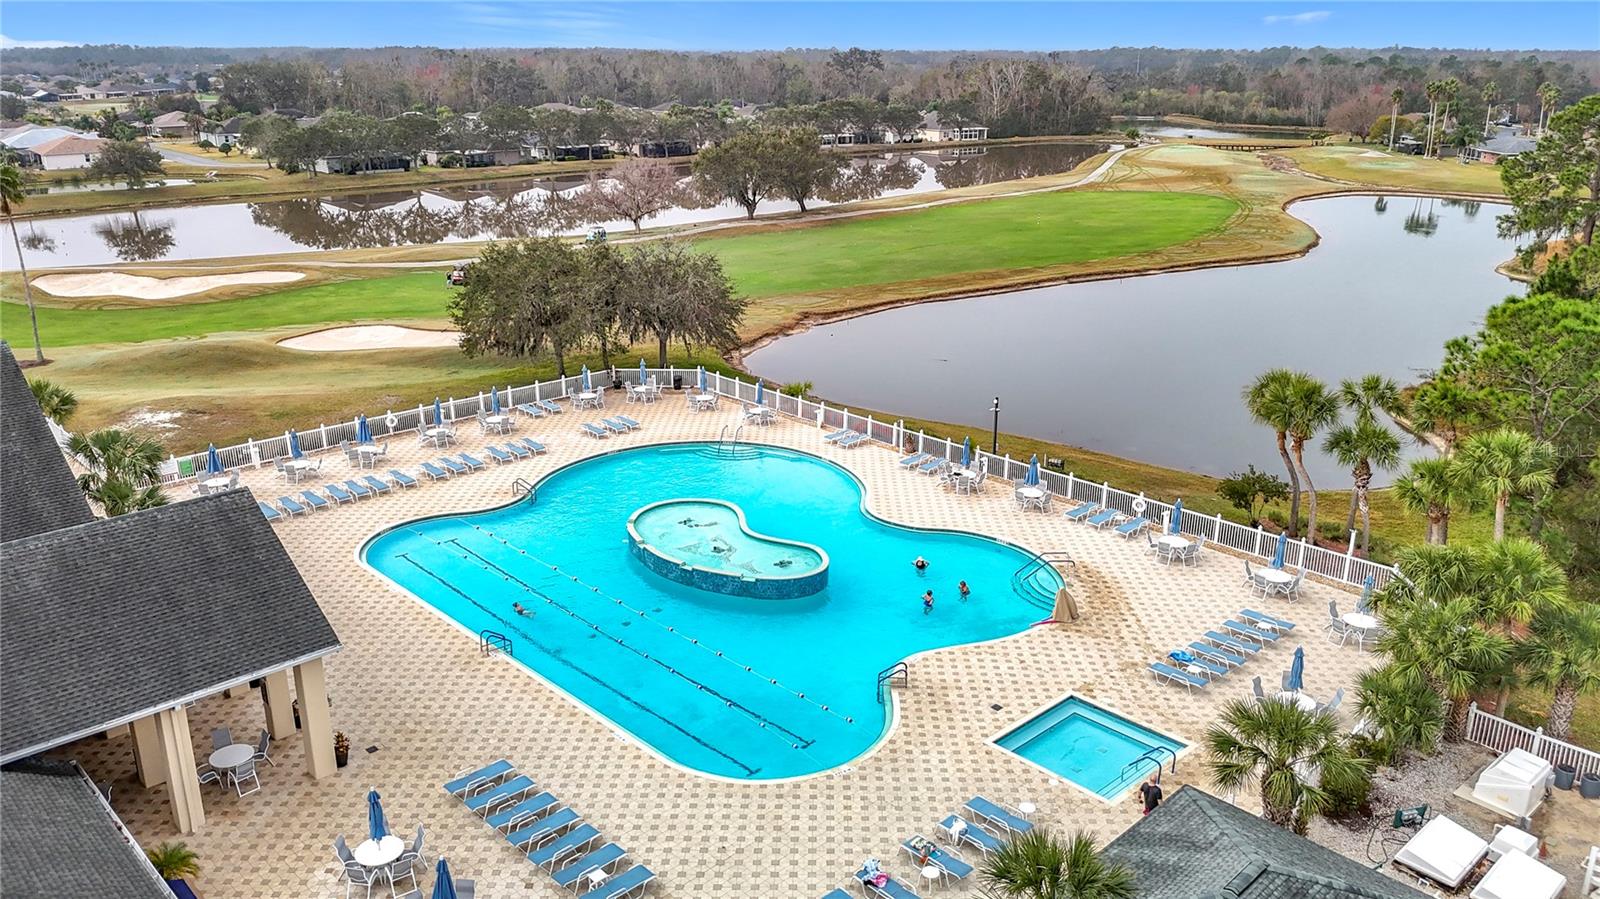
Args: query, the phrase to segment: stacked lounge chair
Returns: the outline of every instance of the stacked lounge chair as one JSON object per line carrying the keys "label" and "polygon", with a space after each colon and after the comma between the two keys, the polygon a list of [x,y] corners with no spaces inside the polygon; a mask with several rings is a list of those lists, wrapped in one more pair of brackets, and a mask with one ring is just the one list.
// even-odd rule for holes
{"label": "stacked lounge chair", "polygon": [[1293,622],[1250,609],[1243,609],[1237,619],[1227,619],[1219,629],[1204,632],[1204,641],[1196,641],[1169,654],[1167,659],[1150,663],[1148,667],[1158,682],[1180,685],[1190,689],[1202,689],[1211,682],[1244,665],[1264,648],[1295,627]]}

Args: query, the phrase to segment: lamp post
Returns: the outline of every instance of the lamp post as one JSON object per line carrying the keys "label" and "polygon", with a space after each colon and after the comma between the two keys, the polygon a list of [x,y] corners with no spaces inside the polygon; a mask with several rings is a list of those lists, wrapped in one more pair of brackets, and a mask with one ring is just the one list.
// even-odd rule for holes
{"label": "lamp post", "polygon": [[993,417],[993,425],[991,453],[998,456],[998,422],[1000,407],[1000,399],[997,395],[993,401],[992,409]]}

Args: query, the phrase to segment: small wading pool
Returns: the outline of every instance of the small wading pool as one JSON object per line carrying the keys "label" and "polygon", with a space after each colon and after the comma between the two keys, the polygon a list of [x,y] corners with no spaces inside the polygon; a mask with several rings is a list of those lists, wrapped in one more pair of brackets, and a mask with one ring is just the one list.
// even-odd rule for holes
{"label": "small wading pool", "polygon": [[748,528],[742,509],[732,503],[709,499],[683,499],[653,503],[638,510],[628,519],[627,527],[633,555],[654,573],[687,586],[723,594],[778,599],[805,596],[819,592],[827,585],[827,556],[818,546],[757,533]]}
{"label": "small wading pool", "polygon": [[[994,741],[1000,747],[1111,802],[1157,767],[1171,761],[1187,744],[1144,727],[1074,696],[1068,698],[1036,715]],[[1156,763],[1133,764],[1143,758],[1156,759]]]}

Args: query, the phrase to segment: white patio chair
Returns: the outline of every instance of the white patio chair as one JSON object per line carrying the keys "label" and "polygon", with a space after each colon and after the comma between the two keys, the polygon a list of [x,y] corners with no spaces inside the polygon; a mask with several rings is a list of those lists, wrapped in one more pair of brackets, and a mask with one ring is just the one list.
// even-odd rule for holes
{"label": "white patio chair", "polygon": [[[261,787],[255,767],[255,762],[253,758],[233,769],[230,777],[234,784],[237,793],[241,798],[259,791]],[[246,781],[251,784],[250,790],[245,789]]]}

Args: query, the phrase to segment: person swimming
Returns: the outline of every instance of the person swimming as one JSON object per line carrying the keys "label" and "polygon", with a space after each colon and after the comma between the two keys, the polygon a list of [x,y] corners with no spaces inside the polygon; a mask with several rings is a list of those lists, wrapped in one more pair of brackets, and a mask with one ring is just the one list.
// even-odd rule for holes
{"label": "person swimming", "polygon": [[966,581],[963,580],[959,582],[958,589],[960,600],[965,601],[969,598],[971,590]]}
{"label": "person swimming", "polygon": [[914,560],[913,564],[916,570],[920,573],[925,572],[929,566],[928,561],[920,555]]}
{"label": "person swimming", "polygon": [[924,594],[922,598],[924,614],[929,614],[933,610],[934,604],[934,597],[933,592],[930,588]]}
{"label": "person swimming", "polygon": [[528,609],[522,606],[520,602],[514,602],[512,607],[514,612],[520,616],[528,616],[532,614]]}

